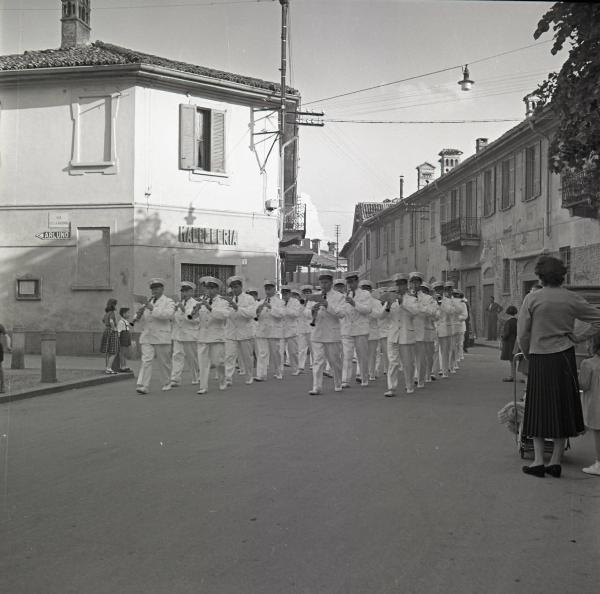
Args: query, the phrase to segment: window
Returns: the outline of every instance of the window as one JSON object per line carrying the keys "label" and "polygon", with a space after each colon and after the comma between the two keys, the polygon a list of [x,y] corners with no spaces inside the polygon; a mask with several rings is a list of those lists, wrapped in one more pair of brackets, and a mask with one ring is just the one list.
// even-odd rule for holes
{"label": "window", "polygon": [[446,199],[447,198],[443,197],[440,200],[440,225],[441,225],[447,222],[447,208]]}
{"label": "window", "polygon": [[354,265],[350,268],[354,269],[358,269],[362,266],[363,262],[363,242],[360,242],[356,248],[353,255],[353,261]]}
{"label": "window", "polygon": [[420,242],[425,242],[427,238],[427,225],[428,217],[424,214],[426,213],[421,213],[417,216],[419,216],[420,226]]}
{"label": "window", "polygon": [[502,285],[503,289],[502,290],[504,294],[510,294],[510,259],[503,259],[503,268]]}
{"label": "window", "polygon": [[436,204],[435,202],[431,202],[430,207],[430,236],[431,238],[435,238],[436,234]]}
{"label": "window", "polygon": [[[191,281],[199,288],[201,284],[200,279],[205,276],[210,276],[218,278],[226,287],[226,279],[235,274],[235,266],[231,265],[196,264],[190,263],[181,263],[181,281]],[[198,288],[194,296],[199,296]]]}
{"label": "window", "polygon": [[456,189],[451,191],[450,198],[450,220],[454,220],[460,217],[460,205],[459,201],[458,190]]}
{"label": "window", "polygon": [[41,279],[28,275],[20,277],[16,279],[16,300],[41,300]]}
{"label": "window", "polygon": [[539,142],[525,149],[525,192],[524,199],[529,200],[538,196],[541,192],[541,161],[540,154],[541,145]]}
{"label": "window", "polygon": [[374,240],[375,244],[374,248],[375,256],[376,259],[380,257],[381,255],[381,229],[377,228],[374,233]]}
{"label": "window", "polygon": [[501,210],[505,210],[511,207],[514,203],[515,186],[514,173],[514,157],[512,157],[503,161],[500,166],[500,178],[499,180],[501,185],[500,196],[500,206]]}
{"label": "window", "polygon": [[201,108],[194,105],[180,104],[180,145],[179,168],[186,170],[199,170],[214,173],[225,173],[225,112],[221,111]]}
{"label": "window", "polygon": [[567,271],[565,278],[565,284],[569,285],[571,282],[571,249],[569,245],[565,247],[559,248],[559,257],[563,262],[564,266],[566,267]]}
{"label": "window", "polygon": [[415,213],[411,213],[409,217],[409,223],[410,227],[409,232],[409,246],[414,246],[415,242],[415,234],[416,218],[415,220],[416,215]]}
{"label": "window", "polygon": [[77,227],[77,253],[75,282],[71,289],[78,290],[88,290],[111,289],[110,282],[110,231],[108,227]]}
{"label": "window", "polygon": [[389,224],[387,224],[382,228],[383,234],[383,253],[384,255],[388,254],[389,250]]}
{"label": "window", "polygon": [[397,219],[395,219],[391,225],[390,236],[390,251],[391,253],[395,253],[396,249],[397,233]]}
{"label": "window", "polygon": [[477,202],[475,190],[475,185],[474,181],[470,181],[466,183],[465,196],[465,213],[466,217],[472,219],[477,217]]}
{"label": "window", "polygon": [[495,212],[495,201],[494,197],[493,176],[493,171],[490,169],[484,172],[483,179],[483,216],[489,216]]}
{"label": "window", "polygon": [[370,250],[371,248],[370,243],[371,241],[370,234],[369,231],[366,235],[365,246],[365,257],[366,261],[370,261]]}

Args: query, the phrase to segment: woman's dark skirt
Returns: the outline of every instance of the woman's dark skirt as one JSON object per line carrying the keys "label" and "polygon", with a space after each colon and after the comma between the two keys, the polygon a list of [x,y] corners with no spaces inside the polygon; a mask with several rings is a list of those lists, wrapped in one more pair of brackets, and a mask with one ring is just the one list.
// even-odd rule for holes
{"label": "woman's dark skirt", "polygon": [[580,396],[574,347],[561,352],[549,354],[529,354],[529,368],[523,426],[523,435],[527,437],[556,438],[575,437],[585,431]]}
{"label": "woman's dark skirt", "polygon": [[502,341],[501,360],[506,361],[512,361],[514,354],[514,350],[516,339],[512,338],[513,339],[503,339]]}
{"label": "woman's dark skirt", "polygon": [[119,333],[115,330],[110,329],[112,328],[105,328],[103,335],[102,335],[100,351],[102,353],[115,354],[118,352],[119,342]]}

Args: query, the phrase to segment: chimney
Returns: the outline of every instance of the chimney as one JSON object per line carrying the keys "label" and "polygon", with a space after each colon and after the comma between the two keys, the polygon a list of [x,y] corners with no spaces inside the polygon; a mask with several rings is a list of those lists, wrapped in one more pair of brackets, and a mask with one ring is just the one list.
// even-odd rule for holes
{"label": "chimney", "polygon": [[317,254],[319,254],[320,243],[320,239],[313,239],[311,240],[312,246],[312,251],[316,253]]}
{"label": "chimney", "polygon": [[537,106],[537,101],[533,95],[534,94],[529,94],[523,98],[526,108],[526,116],[527,118],[531,117],[534,113]]}
{"label": "chimney", "polygon": [[90,37],[90,4],[91,0],[61,0],[62,6],[61,49],[73,48],[77,46],[88,44]]}
{"label": "chimney", "polygon": [[310,239],[309,238],[306,238],[302,239],[302,247],[306,249],[311,249],[310,243]]}
{"label": "chimney", "polygon": [[402,174],[399,179],[399,197],[401,201],[403,199],[404,183],[404,177]]}
{"label": "chimney", "polygon": [[328,249],[328,254],[331,256],[335,256],[335,252],[336,244],[335,242],[329,242],[327,243]]}
{"label": "chimney", "polygon": [[483,149],[487,148],[488,143],[488,139],[486,138],[477,138],[476,141],[476,153],[480,153]]}

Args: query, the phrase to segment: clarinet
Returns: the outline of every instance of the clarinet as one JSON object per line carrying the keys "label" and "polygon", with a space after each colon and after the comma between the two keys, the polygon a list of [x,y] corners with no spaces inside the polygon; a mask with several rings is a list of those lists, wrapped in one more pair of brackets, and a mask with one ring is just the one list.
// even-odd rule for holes
{"label": "clarinet", "polygon": [[314,309],[312,312],[312,321],[310,322],[310,326],[315,327],[319,309],[322,305],[322,303],[327,301],[326,293],[323,293],[322,298],[322,302],[318,303],[319,308],[315,311]]}
{"label": "clarinet", "polygon": [[256,321],[260,320],[259,319],[259,317],[265,305],[266,304],[270,304],[270,297],[268,297],[262,305],[258,306],[257,313],[257,314],[254,319]]}
{"label": "clarinet", "polygon": [[147,308],[147,305],[155,303],[156,299],[156,298],[152,297],[138,310],[134,319],[130,324],[132,327],[138,321],[140,321],[144,314]]}

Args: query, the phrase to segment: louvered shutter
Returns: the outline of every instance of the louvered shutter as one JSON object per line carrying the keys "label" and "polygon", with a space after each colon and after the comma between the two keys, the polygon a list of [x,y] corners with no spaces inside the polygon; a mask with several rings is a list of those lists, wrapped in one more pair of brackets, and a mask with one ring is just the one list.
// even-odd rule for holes
{"label": "louvered shutter", "polygon": [[517,152],[514,158],[516,162],[516,173],[515,186],[516,198],[521,201],[526,199],[526,182],[525,178],[526,174],[526,166],[524,166],[524,160],[526,160],[526,150],[522,150]]}
{"label": "louvered shutter", "polygon": [[499,162],[494,169],[495,169],[495,186],[494,205],[501,209],[503,209],[505,205],[503,204],[502,197],[502,162]]}
{"label": "louvered shutter", "polygon": [[212,110],[211,113],[211,147],[210,170],[211,172],[225,173],[225,112]]}
{"label": "louvered shutter", "polygon": [[515,203],[515,155],[509,159],[509,206],[513,206]]}
{"label": "louvered shutter", "polygon": [[195,153],[196,148],[195,133],[196,106],[187,104],[180,104],[180,128],[179,132],[180,136],[179,141],[179,168],[186,170],[194,169],[196,164]]}
{"label": "louvered shutter", "polygon": [[484,206],[484,189],[483,191],[484,183],[484,173],[480,173],[476,179],[475,185],[476,217],[480,213],[486,213]]}
{"label": "louvered shutter", "polygon": [[535,197],[541,194],[541,141],[535,145],[534,159],[533,166],[533,196]]}

